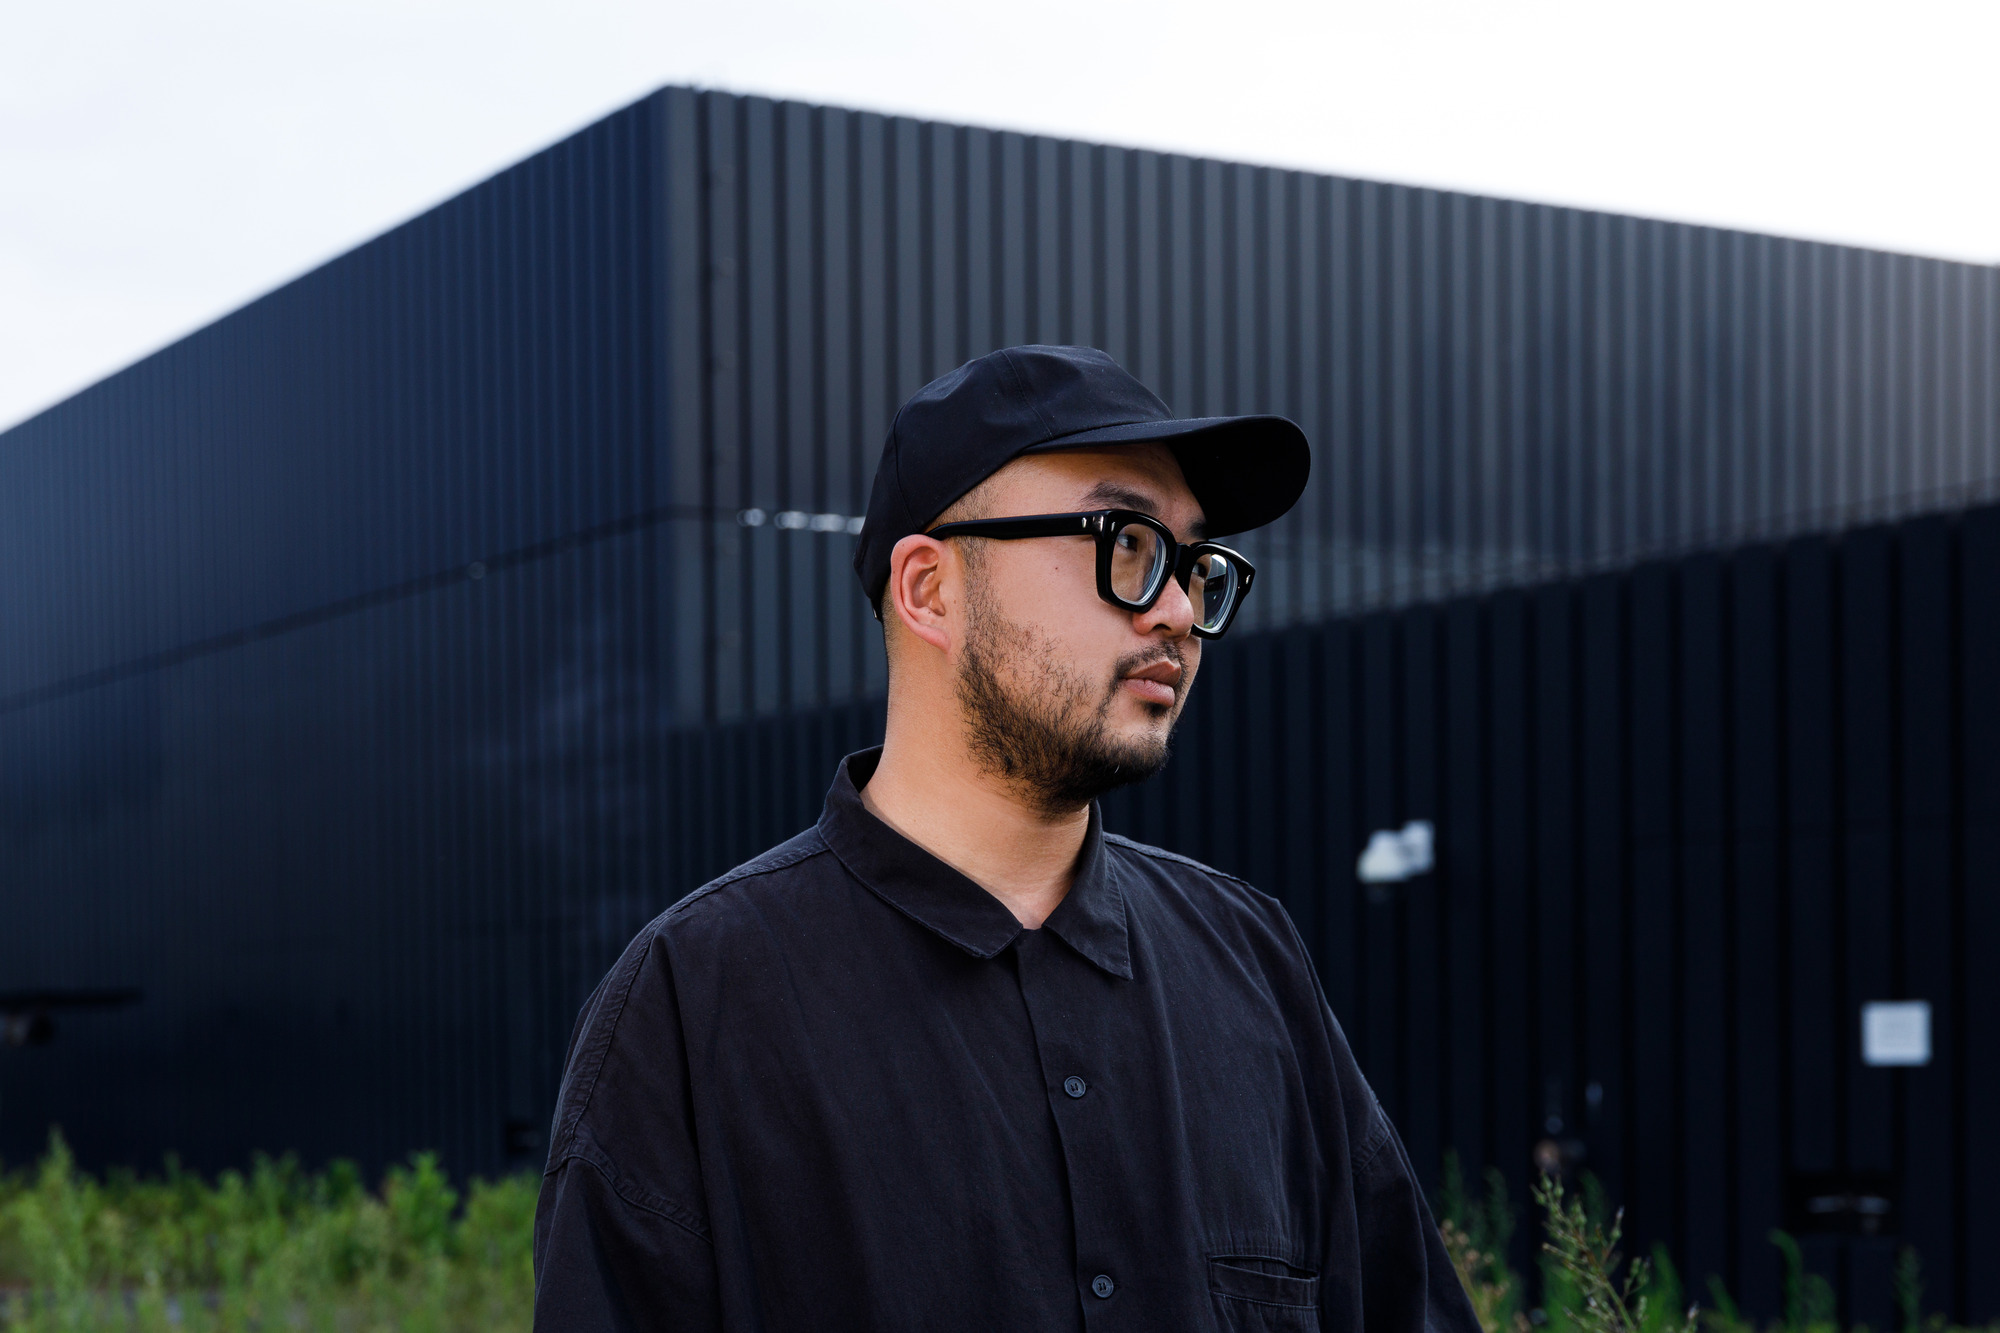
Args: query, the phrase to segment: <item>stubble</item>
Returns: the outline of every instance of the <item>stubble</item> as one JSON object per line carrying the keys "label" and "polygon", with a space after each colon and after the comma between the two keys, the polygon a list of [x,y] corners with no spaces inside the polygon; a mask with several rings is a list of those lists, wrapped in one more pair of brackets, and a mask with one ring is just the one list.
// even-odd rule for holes
{"label": "stubble", "polygon": [[1186,675],[1174,706],[1143,705],[1170,724],[1140,740],[1123,740],[1112,733],[1110,717],[1125,673],[1163,658],[1187,666],[1179,644],[1167,640],[1119,660],[1109,680],[1092,678],[1062,660],[1035,632],[1004,619],[974,577],[967,591],[967,631],[955,687],[975,760],[983,770],[1010,783],[1048,814],[1071,813],[1108,792],[1153,775],[1169,758],[1172,725],[1185,698]]}

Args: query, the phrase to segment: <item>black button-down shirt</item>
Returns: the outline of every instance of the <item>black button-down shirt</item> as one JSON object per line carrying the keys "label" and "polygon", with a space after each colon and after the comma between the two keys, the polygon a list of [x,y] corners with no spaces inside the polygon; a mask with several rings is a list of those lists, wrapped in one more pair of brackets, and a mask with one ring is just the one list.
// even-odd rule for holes
{"label": "black button-down shirt", "polygon": [[536,1328],[546,1330],[1248,1330],[1478,1331],[1397,1138],[1359,1071],[1290,921],[1275,899],[1193,861],[1104,833],[1094,811],[1072,890],[1039,930],[1025,930],[997,898],[872,817],[858,798],[880,752],[847,759],[815,827],[681,900],[639,934],[582,1011],[569,1053],[536,1224]]}

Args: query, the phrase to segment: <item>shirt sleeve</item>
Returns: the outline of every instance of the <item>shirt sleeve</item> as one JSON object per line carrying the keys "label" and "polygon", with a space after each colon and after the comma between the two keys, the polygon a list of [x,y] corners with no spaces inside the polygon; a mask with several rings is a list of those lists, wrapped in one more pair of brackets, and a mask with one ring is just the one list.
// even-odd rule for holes
{"label": "shirt sleeve", "polygon": [[[1399,1136],[1365,1078],[1326,997],[1295,923],[1279,908],[1297,963],[1306,977],[1323,1036],[1330,1049],[1347,1145],[1360,1264],[1360,1306],[1364,1333],[1483,1333],[1471,1302],[1451,1262]],[[1322,1307],[1322,1327],[1351,1329],[1351,1308]]]}
{"label": "shirt sleeve", "polygon": [[708,1239],[679,1220],[622,1196],[616,1179],[597,1162],[573,1153],[545,1176],[536,1218],[534,1329],[570,1333],[693,1332],[720,1329],[713,1251]]}
{"label": "shirt sleeve", "polygon": [[1363,1324],[1368,1333],[1481,1333],[1480,1326],[1419,1187],[1399,1136],[1376,1102],[1369,1133],[1360,1142],[1352,1165],[1363,1274]]}
{"label": "shirt sleeve", "polygon": [[705,1210],[683,1036],[669,962],[654,929],[635,939],[580,1014],[567,1059],[535,1225],[535,1330],[544,1333],[706,1333],[720,1329],[717,1265]]}

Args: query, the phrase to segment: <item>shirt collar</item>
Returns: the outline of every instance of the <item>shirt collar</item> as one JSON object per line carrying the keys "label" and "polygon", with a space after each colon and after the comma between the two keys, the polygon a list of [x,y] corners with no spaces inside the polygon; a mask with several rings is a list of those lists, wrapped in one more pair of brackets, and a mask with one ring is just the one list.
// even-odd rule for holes
{"label": "shirt collar", "polygon": [[[981,886],[876,818],[863,804],[858,793],[872,775],[882,753],[879,747],[846,757],[830,789],[818,827],[830,850],[864,885],[902,913],[973,956],[991,959],[1016,941],[1024,930],[1009,909]],[[1128,980],[1132,975],[1124,896],[1115,864],[1106,856],[1100,811],[1094,802],[1075,880],[1069,892],[1043,925],[1101,969]]]}

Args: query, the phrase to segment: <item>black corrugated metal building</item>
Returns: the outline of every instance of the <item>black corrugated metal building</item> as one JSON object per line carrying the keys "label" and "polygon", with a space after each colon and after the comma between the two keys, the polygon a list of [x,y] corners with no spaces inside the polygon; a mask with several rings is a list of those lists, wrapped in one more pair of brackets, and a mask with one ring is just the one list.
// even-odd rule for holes
{"label": "black corrugated metal building", "polygon": [[[1354,719],[1352,787],[1288,783],[1271,754],[1243,751],[1244,788],[1334,804],[1265,838],[1249,805],[1240,848],[1188,849],[1249,871],[1311,924],[1329,984],[1428,1172],[1444,1143],[1520,1175],[1544,1119],[1620,1116],[1590,1149],[1647,1228],[1755,1289],[1756,1229],[1795,1172],[1871,1171],[1927,1133],[1916,1111],[1827,1160],[1801,1123],[1716,1119],[1705,1101],[1643,1126],[1650,1040],[1688,1077],[1706,1068],[1690,1001],[1720,969],[1827,970],[1831,1006],[1782,998],[1777,1059],[1853,1045],[1850,989],[1905,979],[1854,969],[1871,916],[1789,946],[1722,931],[1695,852],[1656,870],[1651,818],[1709,850],[1711,734],[1682,686],[1641,680],[1660,649],[1705,662],[1698,598],[1648,621],[1642,575],[1591,572],[1975,504],[2000,481],[2000,273],[1977,266],[669,88],[0,436],[0,995],[136,987],[137,1004],[57,1015],[58,1040],[0,1056],[0,1151],[17,1161],[59,1120],[89,1159],[232,1161],[254,1146],[382,1160],[426,1144],[479,1171],[532,1159],[574,1007],[627,936],[671,899],[810,816],[838,748],[864,740],[881,686],[880,646],[850,578],[846,534],[893,407],[922,381],[990,347],[1032,340],[1103,345],[1185,413],[1285,411],[1314,438],[1315,483],[1295,515],[1246,543],[1266,575],[1211,679],[1287,652],[1286,696]],[[1585,698],[1531,763],[1568,753],[1575,799],[1485,815],[1483,843],[1408,791],[1408,701],[1469,670],[1483,685]],[[1384,999],[1457,975],[1449,955],[1359,949],[1374,924],[1344,840],[1422,813],[1437,818],[1449,910],[1476,911],[1489,980],[1403,1012]],[[1970,1192],[2000,1179],[1959,1132],[1954,1202],[1898,1206],[1935,1226],[1963,1310],[2000,1310],[1972,1270],[1995,1225]],[[1610,680],[1593,650],[1629,664],[1618,734],[1631,774],[1615,838],[1586,800],[1588,682]],[[1473,752],[1434,751],[1434,798],[1525,801],[1499,709]],[[1624,1024],[1588,1048],[1593,909],[1617,900]],[[1835,842],[1886,824],[1916,848],[1908,778],[1823,810]],[[1988,863],[1955,852],[1948,909],[1913,908],[1910,950],[1977,912]],[[1459,623],[1487,624],[1471,657],[1327,649]],[[1420,1060],[1429,1022],[1479,1036],[1485,1091]],[[1764,706],[1759,675],[1696,676],[1734,735]],[[1947,789],[1965,847],[1986,816],[1960,742]],[[1645,1182],[1635,1135],[1668,1135],[1686,1194]],[[1582,631],[1594,588],[1631,588],[1615,641]],[[1891,650],[1900,621],[1863,598],[1836,623]],[[1568,598],[1568,676],[1539,648],[1542,606]],[[1921,707],[1869,720],[1867,745],[1907,746]],[[1971,1066],[1952,1066],[1954,1125],[1988,1107]],[[1118,816],[1171,842],[1143,812],[1178,789],[1172,770]],[[1397,931],[1440,929],[1420,891],[1399,898]],[[1726,1206],[1734,1251],[1711,1261],[1701,1216]],[[1968,682],[1967,631],[1923,641]],[[1992,1013],[1963,966],[1959,1037]],[[1649,769],[1640,742],[1661,717],[1680,735]],[[1465,878],[1467,845],[1516,869]],[[1198,713],[1177,767],[1213,753]],[[1840,770],[1866,788],[1876,750]],[[1789,1165],[1748,1184],[1763,1150]],[[1900,862],[1883,882],[1920,900]]]}

